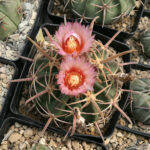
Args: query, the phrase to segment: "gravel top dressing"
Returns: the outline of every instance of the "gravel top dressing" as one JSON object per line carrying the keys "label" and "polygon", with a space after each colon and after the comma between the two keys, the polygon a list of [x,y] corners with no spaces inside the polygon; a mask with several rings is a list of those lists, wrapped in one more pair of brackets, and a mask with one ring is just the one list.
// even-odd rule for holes
{"label": "gravel top dressing", "polygon": [[4,41],[0,41],[0,57],[6,58],[10,60],[14,60],[18,58],[18,54],[19,55],[22,53],[25,43],[26,38],[32,28],[36,18],[37,14],[37,9],[39,5],[40,0],[22,0],[21,3],[23,16],[21,21],[18,27],[18,28],[15,33],[11,35]]}
{"label": "gravel top dressing", "polygon": [[7,92],[9,87],[9,83],[12,78],[12,77],[14,73],[14,68],[12,66],[8,65],[7,65],[0,63],[0,111],[1,113],[4,102],[5,101]]}

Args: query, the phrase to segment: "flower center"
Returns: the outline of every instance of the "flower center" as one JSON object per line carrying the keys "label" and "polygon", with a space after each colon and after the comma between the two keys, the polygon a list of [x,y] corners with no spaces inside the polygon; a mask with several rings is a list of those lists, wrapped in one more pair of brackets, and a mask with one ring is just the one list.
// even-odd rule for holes
{"label": "flower center", "polygon": [[76,68],[72,68],[68,71],[66,71],[65,76],[64,82],[67,87],[71,90],[79,88],[84,82],[85,77],[81,70],[80,70]]}
{"label": "flower center", "polygon": [[72,35],[68,37],[65,42],[63,46],[64,47],[64,51],[67,53],[72,54],[74,52],[75,52],[79,53],[81,49],[81,46],[78,40],[79,39]]}

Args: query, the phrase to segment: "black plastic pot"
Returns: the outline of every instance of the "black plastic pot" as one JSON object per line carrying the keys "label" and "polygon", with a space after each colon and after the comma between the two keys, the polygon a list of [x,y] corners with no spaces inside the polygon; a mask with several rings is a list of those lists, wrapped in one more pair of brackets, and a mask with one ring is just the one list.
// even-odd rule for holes
{"label": "black plastic pot", "polygon": [[147,139],[150,139],[150,133],[146,133],[132,129],[131,129],[127,127],[125,127],[121,125],[117,124],[116,127],[117,129],[125,131],[129,133],[135,134],[136,135],[141,136]]}
{"label": "black plastic pot", "polygon": [[[26,122],[28,122],[33,126],[40,127],[44,127],[44,124],[37,122],[30,118],[25,116],[19,112],[19,102],[21,99],[23,88],[23,84],[21,81],[19,84],[18,82],[15,91],[10,108],[11,112],[12,113],[14,114],[16,118],[20,118]],[[116,124],[120,115],[120,112],[116,110],[112,116],[112,117],[109,122],[105,127],[106,131],[104,134],[104,137],[109,137],[113,132]],[[88,135],[78,134],[74,134],[72,137],[74,138],[81,139],[98,144],[102,144],[103,141],[102,141],[101,137],[97,136]],[[117,52],[122,52],[130,49],[129,48],[127,45],[126,45],[118,41],[114,40],[111,44],[110,46],[114,48]],[[49,23],[42,25],[42,27],[46,27],[49,31],[51,35],[54,34],[59,25],[51,24],[47,24]],[[27,76],[31,63],[26,61],[26,62],[24,65],[23,70],[21,74],[20,78],[24,78]],[[128,92],[123,92],[119,104],[122,110],[123,109],[126,102],[128,96]],[[100,40],[105,44],[110,38],[99,33],[93,32],[96,36],[94,37]],[[49,127],[48,130],[52,131],[65,135],[66,133],[66,131],[62,130],[63,129]],[[128,55],[124,55],[123,58],[124,62],[129,62],[130,60],[130,54],[126,54]],[[30,53],[28,56],[29,58],[33,58],[35,53],[34,51],[30,51]],[[124,68],[126,73],[128,73],[130,72],[130,68],[129,66],[125,66]],[[123,86],[124,89],[129,89],[129,83],[125,83]]]}
{"label": "black plastic pot", "polygon": [[144,10],[143,13],[143,17],[145,17],[146,16],[150,18],[150,10]]}
{"label": "black plastic pot", "polygon": [[[136,131],[138,130],[131,129],[127,127],[117,124],[116,127],[118,129],[128,132],[132,133],[136,135],[142,136],[148,139],[150,139],[150,133],[146,133],[141,131]],[[150,71],[150,65],[140,64],[132,64],[131,67],[133,69],[143,71]]]}
{"label": "black plastic pot", "polygon": [[[9,107],[11,100],[12,96],[13,96],[16,84],[17,83],[11,83],[8,90],[5,101],[3,105],[2,110],[0,113],[0,128],[1,126],[5,116],[9,109]],[[14,74],[12,78],[13,79],[14,78],[18,78],[18,70],[15,64],[9,60],[5,59],[0,57],[0,63],[12,66],[14,69]]]}
{"label": "black plastic pot", "polygon": [[[132,37],[134,34],[138,26],[140,19],[141,18],[143,13],[144,7],[142,4],[141,6],[137,12],[137,13],[134,24],[131,28],[131,32],[124,32],[122,31],[116,38],[116,40],[123,42]],[[95,24],[94,27],[94,31],[98,32],[109,37],[112,37],[117,31],[117,30],[106,27],[104,26],[103,28],[101,25]],[[63,22],[64,20],[64,18],[62,17],[57,16],[53,15],[52,14],[51,12],[53,8],[54,2],[54,0],[50,0],[48,5],[47,10],[49,15],[50,21],[51,19],[54,24],[59,24]],[[71,21],[75,21],[75,19],[69,18],[66,20]],[[146,0],[142,0],[143,4],[145,4]],[[89,24],[88,22],[87,24]]]}

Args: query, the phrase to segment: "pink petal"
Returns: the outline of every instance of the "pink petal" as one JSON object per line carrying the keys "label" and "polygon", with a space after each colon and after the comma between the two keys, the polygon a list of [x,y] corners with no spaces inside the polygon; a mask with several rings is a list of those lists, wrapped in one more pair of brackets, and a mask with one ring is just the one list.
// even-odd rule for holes
{"label": "pink petal", "polygon": [[[84,57],[80,57],[74,58],[70,56],[69,56],[64,59],[65,60],[61,63],[60,70],[58,76],[57,84],[59,84],[60,89],[63,94],[70,95],[74,95],[74,96],[78,95],[82,93],[84,93],[89,90],[93,90],[93,86],[95,81],[95,78],[97,74],[94,69],[92,65],[86,61]],[[64,82],[65,78],[65,74],[67,70],[68,71],[73,68],[74,67],[75,67],[82,71],[83,75],[84,73],[85,78],[84,82],[81,86],[76,89],[71,90],[66,86]]]}

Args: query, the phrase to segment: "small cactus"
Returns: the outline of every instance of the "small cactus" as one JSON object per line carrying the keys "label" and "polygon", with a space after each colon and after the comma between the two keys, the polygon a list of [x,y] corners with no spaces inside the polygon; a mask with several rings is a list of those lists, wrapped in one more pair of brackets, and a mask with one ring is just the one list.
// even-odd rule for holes
{"label": "small cactus", "polygon": [[[123,67],[119,64],[123,61],[118,57],[129,53],[133,51],[128,51],[118,54],[112,49],[107,49],[108,43],[105,46],[99,41],[94,40],[94,36],[92,34],[92,28],[83,26],[79,23],[75,22],[76,23],[67,23],[64,25],[62,24],[56,32],[53,38],[47,30],[48,29],[44,29],[48,36],[50,41],[49,42],[46,49],[41,48],[36,42],[29,38],[30,40],[36,47],[39,52],[35,56],[29,72],[29,77],[25,79],[21,79],[15,80],[12,82],[27,81],[31,81],[29,89],[31,97],[26,101],[26,104],[32,101],[36,104],[38,112],[43,116],[49,118],[47,123],[45,126],[43,131],[45,131],[48,126],[52,121],[58,126],[62,123],[70,126],[69,130],[72,129],[71,136],[75,131],[77,125],[83,126],[83,127],[89,123],[94,123],[98,128],[97,121],[99,121],[105,124],[107,119],[112,113],[112,108],[114,107],[120,111],[124,117],[125,117],[131,122],[127,115],[121,109],[118,105],[118,102],[123,91],[121,90],[123,82],[121,82],[122,74],[124,75]],[[110,43],[115,37],[115,36],[108,42]]]}
{"label": "small cactus", "polygon": [[[99,18],[97,20],[98,23],[103,25],[106,24],[110,24],[115,20],[120,18],[129,14],[131,10],[135,7],[135,0],[63,0],[65,1],[65,5],[67,5],[71,8],[72,12],[78,16],[82,17],[85,19],[93,19],[97,16],[99,16]],[[69,4],[71,5],[68,5]]]}
{"label": "small cactus", "polygon": [[134,116],[136,120],[144,124],[150,125],[150,80],[145,78],[140,78],[142,79],[136,79],[131,82],[131,90],[133,91],[132,94],[132,101],[133,99],[132,107],[132,111]]}
{"label": "small cactus", "polygon": [[3,40],[11,34],[18,28],[18,24],[20,23],[22,15],[21,10],[20,0],[2,0],[4,1],[0,1],[0,40]]}
{"label": "small cactus", "polygon": [[149,57],[150,57],[150,27],[146,32],[141,35],[140,40],[142,44],[144,49],[142,50],[144,50],[144,54]]}

